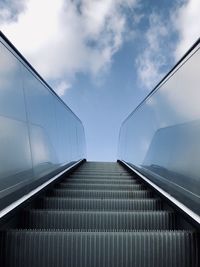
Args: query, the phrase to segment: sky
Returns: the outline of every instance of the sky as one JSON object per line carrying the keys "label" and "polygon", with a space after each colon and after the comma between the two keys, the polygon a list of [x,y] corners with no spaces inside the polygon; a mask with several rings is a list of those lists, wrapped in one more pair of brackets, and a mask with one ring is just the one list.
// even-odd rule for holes
{"label": "sky", "polygon": [[79,0],[0,0],[0,29],[9,39],[82,121],[85,128],[87,151],[87,159],[97,161],[113,161],[117,160],[118,137],[121,124],[128,115],[144,98],[183,55],[198,38],[200,30],[200,0]]}

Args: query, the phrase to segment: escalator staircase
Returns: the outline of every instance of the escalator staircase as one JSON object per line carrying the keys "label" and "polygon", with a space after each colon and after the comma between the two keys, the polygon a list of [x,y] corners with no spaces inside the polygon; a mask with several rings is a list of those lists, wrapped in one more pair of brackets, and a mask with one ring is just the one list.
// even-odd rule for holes
{"label": "escalator staircase", "polygon": [[162,200],[143,184],[139,177],[128,172],[118,163],[88,162],[81,165],[77,170],[50,189],[32,207],[26,208],[22,211],[19,224],[14,228],[3,230],[1,234],[1,266],[16,267],[113,267],[194,267],[199,267],[199,236],[194,230],[184,229],[179,225],[178,215],[164,204]]}

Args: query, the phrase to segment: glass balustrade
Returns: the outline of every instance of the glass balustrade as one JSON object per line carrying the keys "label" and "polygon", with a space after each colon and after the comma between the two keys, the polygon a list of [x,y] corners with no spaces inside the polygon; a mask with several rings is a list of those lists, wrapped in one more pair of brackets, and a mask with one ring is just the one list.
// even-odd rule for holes
{"label": "glass balustrade", "polygon": [[150,94],[128,117],[123,123],[121,127],[119,141],[118,158],[130,164],[148,177],[154,182],[188,206],[196,212],[200,214],[200,115],[200,39],[175,67]]}
{"label": "glass balustrade", "polygon": [[[81,159],[85,158],[85,142],[84,129],[81,121],[53,91],[6,39],[1,33],[0,38],[0,199],[6,199],[7,196],[10,201],[12,200],[11,194],[17,196],[16,192],[23,191],[21,194],[30,190],[30,184],[38,184],[49,177],[53,173],[68,165]],[[0,209],[4,205],[6,201],[1,201]],[[26,188],[24,192],[21,188]]]}

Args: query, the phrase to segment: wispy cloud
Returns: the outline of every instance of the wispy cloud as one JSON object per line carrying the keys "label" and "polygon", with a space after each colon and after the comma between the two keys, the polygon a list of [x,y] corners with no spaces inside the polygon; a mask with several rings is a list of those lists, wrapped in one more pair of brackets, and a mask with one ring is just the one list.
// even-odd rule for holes
{"label": "wispy cloud", "polygon": [[136,6],[137,0],[84,0],[80,1],[62,0],[27,0],[25,12],[19,13],[17,20],[12,20],[5,24],[0,22],[2,29],[5,33],[40,72],[46,79],[62,80],[65,75],[66,82],[71,81],[77,73],[81,72],[90,74],[94,76],[107,69],[112,60],[113,55],[118,51],[124,41],[123,37],[127,29],[126,13],[125,9]]}
{"label": "wispy cloud", "polygon": [[66,91],[71,87],[71,84],[70,84],[65,81],[61,81],[57,86],[54,87],[56,88],[54,88],[56,92],[60,97],[64,96]]}
{"label": "wispy cloud", "polygon": [[[145,47],[136,59],[136,64],[138,76],[138,81],[141,87],[151,91],[156,84],[157,84],[166,73],[165,66],[173,64],[178,61],[197,39],[200,35],[200,18],[199,14],[200,10],[200,0],[189,0],[185,1],[176,1],[167,18],[160,14],[154,13],[149,16],[149,26],[144,36]],[[173,39],[172,34],[175,34],[178,38]]]}
{"label": "wispy cloud", "polygon": [[0,23],[4,24],[12,21],[16,21],[17,20],[19,15],[24,11],[25,11],[26,5],[26,0],[2,0],[4,1],[0,1]]}
{"label": "wispy cloud", "polygon": [[[200,19],[199,15],[200,9],[200,2],[196,0],[180,1],[172,10],[168,18],[168,23],[166,23],[165,19],[157,14],[150,15],[150,20],[149,27],[145,34],[146,46],[138,57],[136,62],[138,70],[138,78],[143,88],[151,90],[161,79],[167,73],[163,70],[163,66],[169,64],[170,56],[174,63],[181,58],[190,47],[197,39],[200,33]],[[158,91],[153,97],[149,98],[147,104],[157,115],[157,120],[160,124],[160,127],[166,127],[166,126],[189,121],[199,119],[200,115],[200,110],[198,102],[200,94],[198,84],[199,76],[198,63],[200,59],[200,54],[198,51],[189,61],[178,70],[178,73],[171,77],[161,90]],[[173,39],[170,35],[176,33],[177,38]]]}
{"label": "wispy cloud", "polygon": [[142,53],[137,56],[136,63],[137,69],[140,86],[146,89],[150,90],[156,85],[163,75],[162,67],[166,64],[167,58],[164,54],[163,48],[163,44],[165,39],[168,35],[168,28],[162,20],[162,17],[154,13],[149,16],[149,27],[145,34],[144,38],[146,43],[145,47]]}
{"label": "wispy cloud", "polygon": [[176,60],[180,59],[180,58],[200,36],[200,1],[198,0],[188,0],[183,4],[178,7],[177,8],[172,15],[172,22],[174,26],[178,32],[179,36],[179,41],[174,54]]}

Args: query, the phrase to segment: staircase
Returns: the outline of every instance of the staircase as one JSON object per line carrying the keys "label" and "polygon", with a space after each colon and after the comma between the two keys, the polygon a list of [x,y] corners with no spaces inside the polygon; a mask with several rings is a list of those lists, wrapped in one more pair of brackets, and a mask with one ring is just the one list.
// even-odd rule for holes
{"label": "staircase", "polygon": [[43,197],[38,200],[36,205],[23,211],[20,218],[20,223],[14,228],[1,231],[1,266],[8,267],[133,267],[199,267],[199,263],[198,237],[196,231],[184,229],[180,225],[178,215],[171,209],[158,197],[135,175],[128,173],[119,163],[88,162],[83,164],[73,173],[47,192]]}

